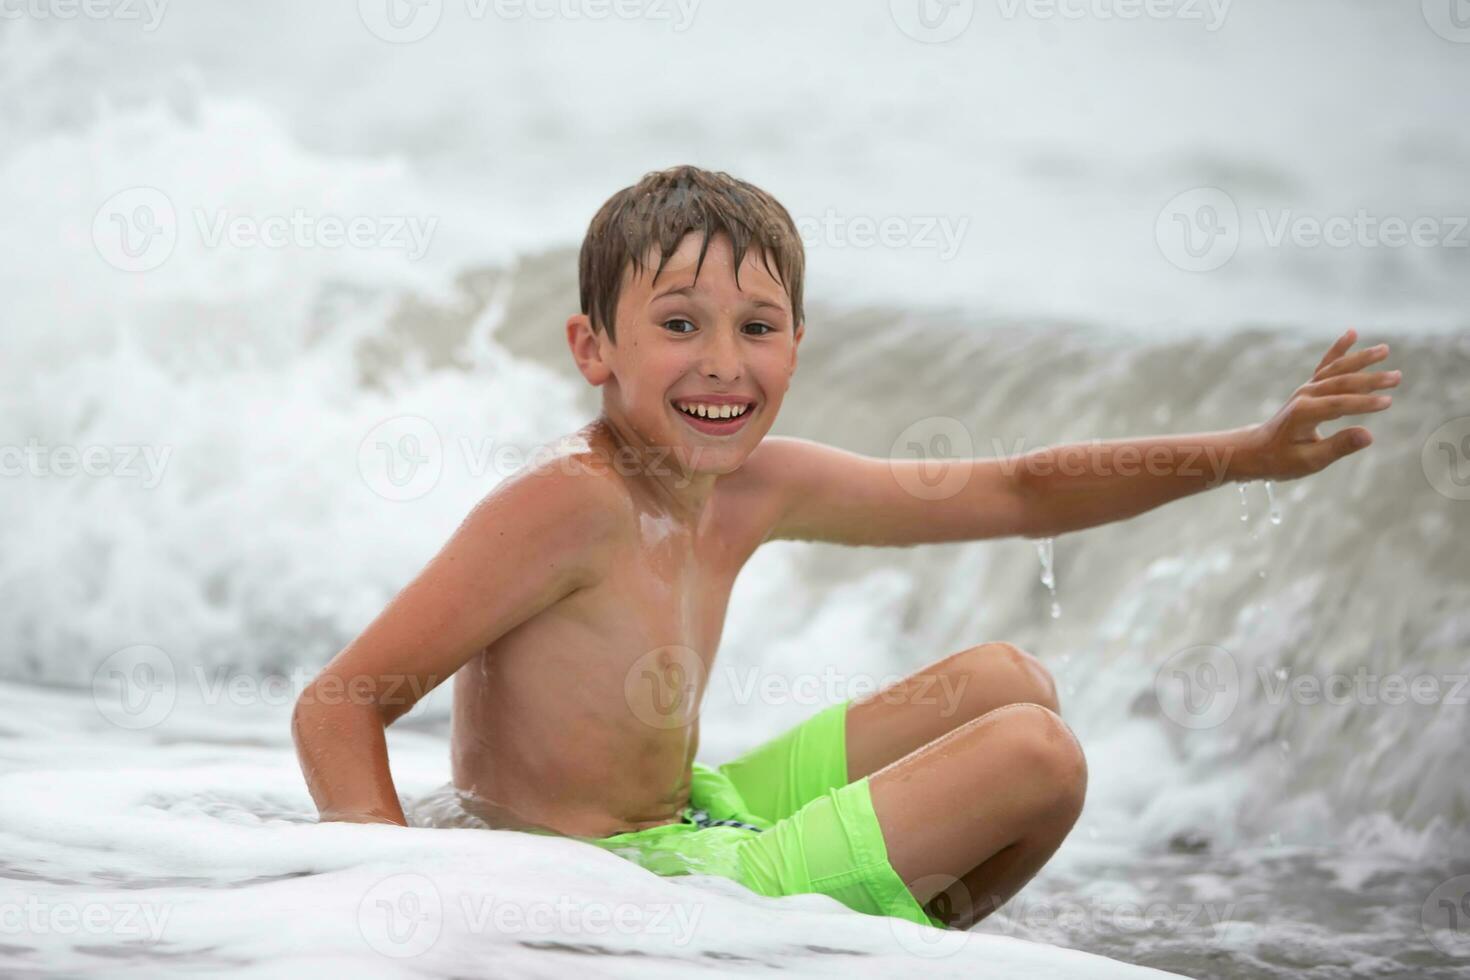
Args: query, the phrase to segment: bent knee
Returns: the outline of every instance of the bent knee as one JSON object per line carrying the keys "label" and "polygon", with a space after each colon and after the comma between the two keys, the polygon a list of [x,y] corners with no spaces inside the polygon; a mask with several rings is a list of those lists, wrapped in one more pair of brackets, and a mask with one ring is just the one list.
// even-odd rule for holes
{"label": "bent knee", "polygon": [[1060,707],[1054,678],[1049,670],[1033,655],[1008,642],[997,641],[984,643],[967,649],[955,655],[956,667],[964,672],[964,676],[1000,691],[1008,704],[1035,704],[1059,714]]}
{"label": "bent knee", "polygon": [[1014,704],[992,712],[985,717],[999,726],[1004,735],[1005,748],[1015,765],[1017,774],[1050,809],[1080,813],[1087,790],[1087,764],[1082,748],[1070,728],[1056,713],[1037,704]]}

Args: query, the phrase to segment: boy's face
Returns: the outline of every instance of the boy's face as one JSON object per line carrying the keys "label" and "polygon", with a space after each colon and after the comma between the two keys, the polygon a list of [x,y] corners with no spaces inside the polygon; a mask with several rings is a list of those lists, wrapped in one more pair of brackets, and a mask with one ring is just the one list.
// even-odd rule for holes
{"label": "boy's face", "polygon": [[[686,234],[654,282],[652,276],[658,257],[655,249],[640,275],[626,269],[616,311],[616,343],[599,333],[591,363],[578,359],[589,382],[605,384],[604,409],[637,432],[646,445],[671,449],[693,472],[724,473],[737,469],[770,429],[794,373],[803,326],[794,324],[789,295],[778,279],[773,277],[754,248],[744,254],[737,287],[731,242],[723,235],[712,236],[697,281],[694,274],[703,236]],[[689,412],[684,409],[704,404],[706,418]]]}

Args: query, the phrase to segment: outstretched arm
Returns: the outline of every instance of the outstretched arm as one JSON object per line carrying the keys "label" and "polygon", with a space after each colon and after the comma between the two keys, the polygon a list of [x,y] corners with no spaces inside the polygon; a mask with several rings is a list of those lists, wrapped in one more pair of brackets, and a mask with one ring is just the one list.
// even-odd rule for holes
{"label": "outstretched arm", "polygon": [[1356,335],[1351,329],[1326,352],[1311,380],[1299,387],[1276,416],[1259,425],[1202,434],[1102,441],[1043,448],[1012,458],[886,459],[861,455],[801,439],[767,437],[750,461],[780,493],[779,512],[766,539],[800,539],[855,545],[907,545],[1013,536],[1040,538],[1129,518],[1173,500],[1229,481],[1259,479],[1287,480],[1313,473],[1372,442],[1366,429],[1356,425],[1323,439],[1315,426],[1344,415],[1383,410],[1389,402],[1367,392],[1398,384],[1398,372],[1370,373],[1361,369],[1387,356],[1387,345],[1348,353]]}
{"label": "outstretched arm", "polygon": [[1169,501],[1229,481],[1264,479],[1286,481],[1318,472],[1339,459],[1371,444],[1371,435],[1363,426],[1352,426],[1325,438],[1316,431],[1318,425],[1343,416],[1381,411],[1391,405],[1391,397],[1371,392],[1399,384],[1399,372],[1369,372],[1362,369],[1388,356],[1387,344],[1348,353],[1357,335],[1350,329],[1326,351],[1311,379],[1297,388],[1280,411],[1267,422],[1221,432],[1098,442],[1037,450],[1021,458],[1019,472],[1031,520],[1030,536],[1050,536],[1131,517]]}

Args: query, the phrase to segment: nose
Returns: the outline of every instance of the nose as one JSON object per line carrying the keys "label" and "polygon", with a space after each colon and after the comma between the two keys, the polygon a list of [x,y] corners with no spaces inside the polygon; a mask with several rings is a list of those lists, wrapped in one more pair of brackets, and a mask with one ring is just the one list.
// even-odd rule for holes
{"label": "nose", "polygon": [[739,379],[741,370],[741,354],[738,343],[731,330],[720,329],[710,332],[701,352],[701,361],[699,367],[701,374],[713,380],[731,382]]}

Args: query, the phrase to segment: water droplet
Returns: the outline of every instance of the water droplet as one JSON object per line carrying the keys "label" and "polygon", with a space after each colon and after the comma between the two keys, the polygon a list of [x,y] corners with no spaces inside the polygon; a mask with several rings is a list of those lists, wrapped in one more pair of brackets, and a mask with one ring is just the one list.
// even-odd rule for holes
{"label": "water droplet", "polygon": [[1060,609],[1056,596],[1056,584],[1055,580],[1053,538],[1048,537],[1036,541],[1035,545],[1041,565],[1041,583],[1047,587],[1051,595],[1050,615],[1052,619],[1060,618]]}
{"label": "water droplet", "polygon": [[1271,481],[1267,480],[1264,484],[1269,506],[1269,519],[1273,525],[1279,525],[1282,521],[1282,514],[1272,492],[1272,486]]}
{"label": "water droplet", "polygon": [[1240,483],[1238,487],[1241,505],[1241,512],[1240,521],[1244,523],[1249,520],[1249,509],[1245,483]]}
{"label": "water droplet", "polygon": [[1266,571],[1263,569],[1259,570],[1257,574],[1259,578],[1263,579],[1266,578]]}

